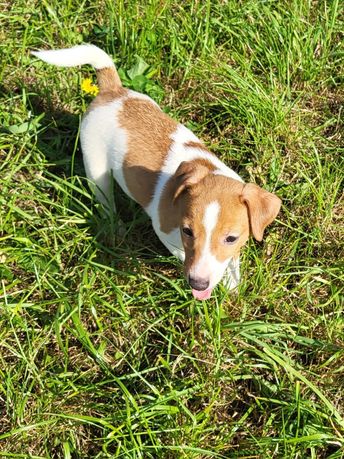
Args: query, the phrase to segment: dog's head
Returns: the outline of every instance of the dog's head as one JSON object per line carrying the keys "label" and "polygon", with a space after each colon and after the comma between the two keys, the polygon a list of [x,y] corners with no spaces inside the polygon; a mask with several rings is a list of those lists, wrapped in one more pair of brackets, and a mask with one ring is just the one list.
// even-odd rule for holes
{"label": "dog's head", "polygon": [[264,229],[274,220],[279,211],[281,202],[278,197],[254,184],[250,183],[246,184],[223,175],[202,162],[197,160],[181,163],[174,176],[174,201],[179,217],[181,236],[185,252],[185,258],[184,269],[186,277],[192,289],[193,296],[198,299],[206,299],[210,297],[212,290],[222,278],[230,260],[239,257],[240,250],[247,240],[250,234],[260,242],[263,237]]}

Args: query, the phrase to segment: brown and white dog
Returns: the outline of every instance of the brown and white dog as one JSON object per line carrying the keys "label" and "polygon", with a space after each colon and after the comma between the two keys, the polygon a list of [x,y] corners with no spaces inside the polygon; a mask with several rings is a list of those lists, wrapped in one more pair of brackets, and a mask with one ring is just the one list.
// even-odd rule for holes
{"label": "brown and white dog", "polygon": [[279,211],[281,202],[278,197],[251,183],[245,184],[238,175],[207,150],[204,144],[188,129],[165,114],[151,98],[123,87],[113,62],[105,52],[93,45],[81,45],[67,49],[32,52],[35,56],[51,64],[66,67],[89,64],[97,70],[99,93],[90,106],[81,123],[81,143],[87,176],[95,185],[95,192],[99,201],[106,205],[111,194],[111,173],[125,193],[143,207],[152,220],[153,227],[157,235],[170,252],[184,262],[184,271],[194,297],[200,300],[208,299],[213,289],[223,277],[227,288],[235,288],[239,282],[239,252],[251,233],[258,241],[262,240],[265,227],[274,220]]}

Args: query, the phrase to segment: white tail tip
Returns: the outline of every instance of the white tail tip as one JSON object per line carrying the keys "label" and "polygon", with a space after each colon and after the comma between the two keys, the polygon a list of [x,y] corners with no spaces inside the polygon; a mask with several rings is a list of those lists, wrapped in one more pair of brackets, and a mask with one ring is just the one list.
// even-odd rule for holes
{"label": "white tail tip", "polygon": [[96,69],[100,69],[110,67],[114,67],[114,64],[110,56],[109,56],[102,50],[94,45],[86,44],[84,45],[79,45],[71,48],[55,50],[39,51],[32,51],[31,54],[50,64],[63,67],[70,67],[87,64],[91,65]]}

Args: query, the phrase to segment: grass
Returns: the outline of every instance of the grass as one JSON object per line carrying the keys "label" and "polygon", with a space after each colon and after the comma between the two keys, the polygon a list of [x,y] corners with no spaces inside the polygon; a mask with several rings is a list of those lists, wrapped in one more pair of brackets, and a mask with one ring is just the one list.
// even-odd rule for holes
{"label": "grass", "polygon": [[[343,454],[343,268],[341,183],[343,175],[342,87],[342,29],[339,1],[277,0],[163,2],[47,0],[3,1],[0,16],[1,87],[0,179],[0,457],[13,458],[305,458],[341,458]],[[212,299],[204,303],[193,300],[178,262],[166,252],[152,232],[147,216],[116,188],[115,196],[121,217],[126,223],[126,236],[116,236],[116,215],[108,220],[91,194],[83,169],[78,137],[80,118],[91,98],[80,91],[81,80],[95,75],[91,69],[56,69],[31,58],[28,50],[75,45],[82,42],[96,43],[113,56],[126,85],[150,94],[175,118],[182,121],[206,142],[209,148],[244,177],[280,195],[284,207],[277,221],[268,230],[263,243],[250,242],[243,255],[242,283],[237,294],[230,294],[220,285]]]}

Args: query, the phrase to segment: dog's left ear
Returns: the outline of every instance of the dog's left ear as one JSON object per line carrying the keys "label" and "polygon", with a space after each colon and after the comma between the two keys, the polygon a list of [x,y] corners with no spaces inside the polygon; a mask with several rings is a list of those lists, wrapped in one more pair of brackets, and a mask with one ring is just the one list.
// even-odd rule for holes
{"label": "dog's left ear", "polygon": [[175,201],[181,194],[183,191],[202,180],[209,172],[209,168],[204,165],[194,161],[183,161],[179,166],[174,175],[175,183],[175,188],[173,200]]}
{"label": "dog's left ear", "polygon": [[276,218],[281,206],[281,200],[275,195],[262,189],[258,186],[252,183],[249,183],[244,186],[241,198],[242,202],[247,206],[251,230],[253,235],[256,240],[261,241],[263,238],[263,234],[266,227]]}

